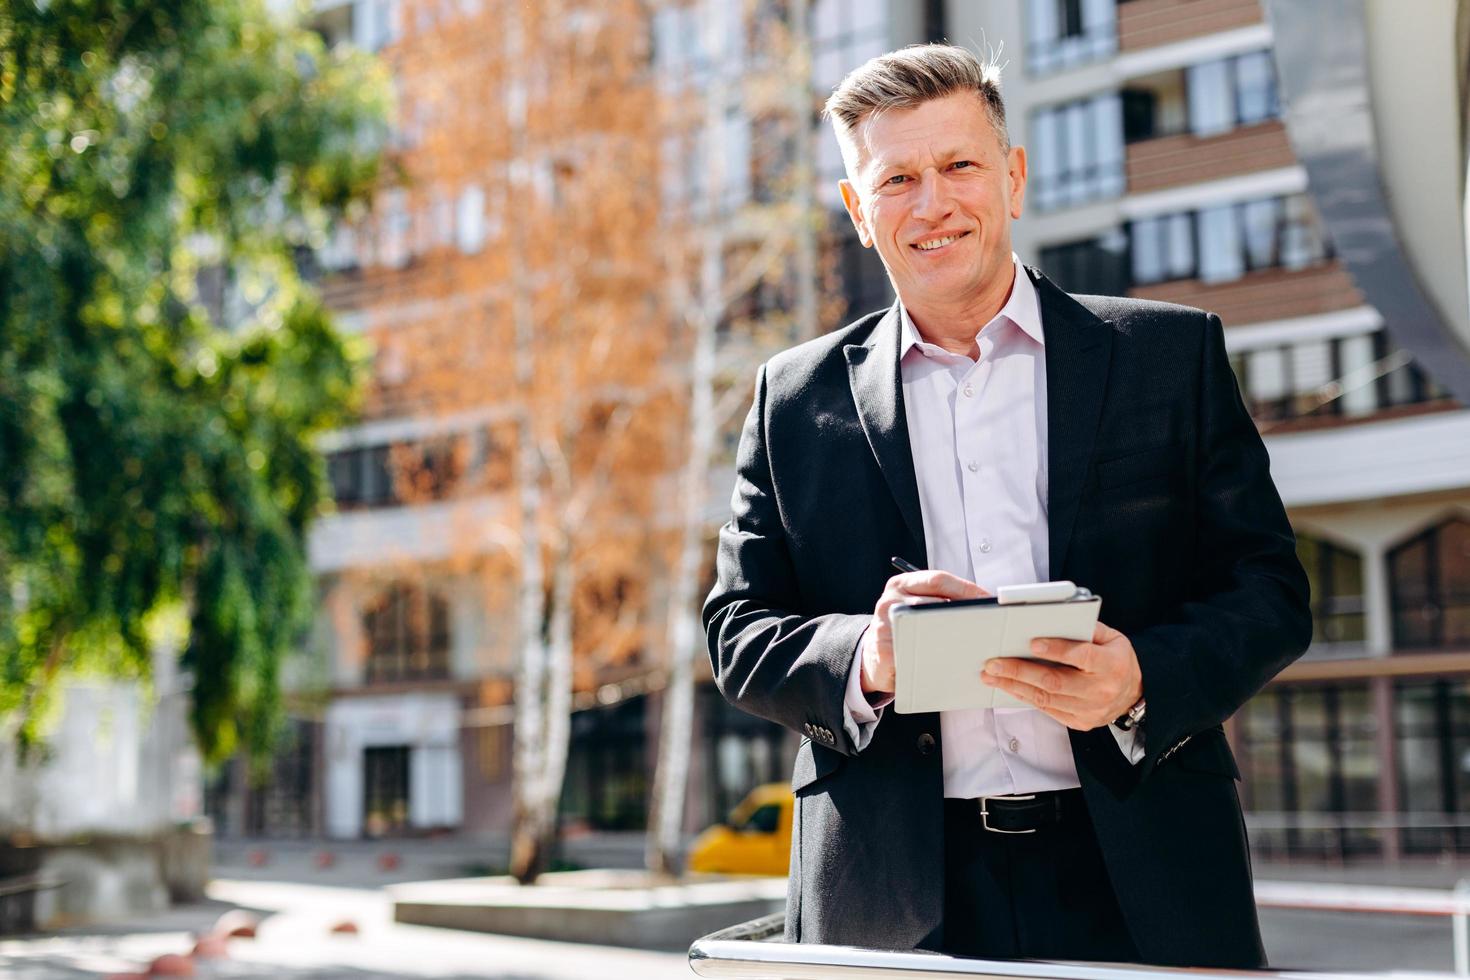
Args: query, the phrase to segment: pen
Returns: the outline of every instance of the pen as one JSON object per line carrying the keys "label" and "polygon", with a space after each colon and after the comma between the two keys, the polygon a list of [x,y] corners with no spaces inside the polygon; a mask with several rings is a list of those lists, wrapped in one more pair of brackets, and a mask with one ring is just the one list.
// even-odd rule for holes
{"label": "pen", "polygon": [[898,571],[907,573],[923,571],[919,567],[901,557],[895,556],[890,558],[890,562]]}

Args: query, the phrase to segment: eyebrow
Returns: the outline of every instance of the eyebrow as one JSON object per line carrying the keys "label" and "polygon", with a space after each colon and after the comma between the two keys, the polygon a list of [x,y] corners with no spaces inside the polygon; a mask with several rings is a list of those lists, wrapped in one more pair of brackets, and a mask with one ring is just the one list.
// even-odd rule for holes
{"label": "eyebrow", "polygon": [[[869,158],[875,177],[882,177],[891,176],[893,171],[903,171],[913,169],[907,161],[897,160],[884,161],[876,158]],[[943,165],[960,160],[969,160],[979,165],[983,163],[979,154],[969,153],[959,148],[950,148],[936,155],[936,159]]]}

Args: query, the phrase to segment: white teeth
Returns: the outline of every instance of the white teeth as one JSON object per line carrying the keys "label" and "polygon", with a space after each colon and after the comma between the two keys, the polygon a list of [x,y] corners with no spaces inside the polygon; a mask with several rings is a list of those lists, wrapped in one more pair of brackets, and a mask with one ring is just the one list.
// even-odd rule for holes
{"label": "white teeth", "polygon": [[921,243],[917,243],[916,247],[921,250],[932,250],[959,240],[963,235],[953,235],[942,238],[936,239]]}

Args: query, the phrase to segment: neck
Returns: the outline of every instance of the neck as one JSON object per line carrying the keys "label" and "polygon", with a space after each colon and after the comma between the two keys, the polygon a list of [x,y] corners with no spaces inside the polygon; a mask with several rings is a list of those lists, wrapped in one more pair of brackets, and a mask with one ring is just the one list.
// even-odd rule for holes
{"label": "neck", "polygon": [[1013,261],[1005,267],[1006,273],[977,294],[948,301],[918,301],[912,304],[899,296],[921,338],[952,353],[978,358],[977,335],[1000,311],[1008,301],[1015,284],[1016,266]]}

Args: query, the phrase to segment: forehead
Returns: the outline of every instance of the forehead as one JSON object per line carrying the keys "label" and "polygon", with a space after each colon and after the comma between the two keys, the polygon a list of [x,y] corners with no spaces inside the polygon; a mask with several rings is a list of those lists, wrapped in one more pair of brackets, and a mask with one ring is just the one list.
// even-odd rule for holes
{"label": "forehead", "polygon": [[928,159],[948,158],[960,153],[971,155],[1000,151],[1000,145],[979,94],[965,92],[926,102],[912,108],[892,109],[871,114],[859,123],[852,135],[859,165],[881,167],[920,163]]}

